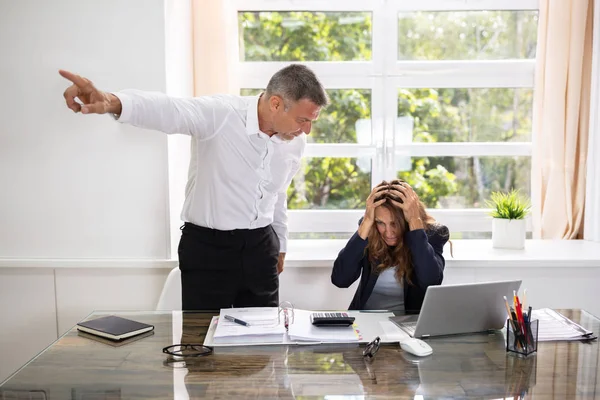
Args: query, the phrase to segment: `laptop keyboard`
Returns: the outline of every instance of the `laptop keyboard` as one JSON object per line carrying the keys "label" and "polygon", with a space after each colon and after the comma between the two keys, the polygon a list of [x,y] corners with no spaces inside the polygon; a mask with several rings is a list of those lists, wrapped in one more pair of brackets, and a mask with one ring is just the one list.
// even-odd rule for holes
{"label": "laptop keyboard", "polygon": [[412,336],[414,336],[415,331],[417,323],[418,322],[403,322],[401,324],[405,331],[411,335]]}

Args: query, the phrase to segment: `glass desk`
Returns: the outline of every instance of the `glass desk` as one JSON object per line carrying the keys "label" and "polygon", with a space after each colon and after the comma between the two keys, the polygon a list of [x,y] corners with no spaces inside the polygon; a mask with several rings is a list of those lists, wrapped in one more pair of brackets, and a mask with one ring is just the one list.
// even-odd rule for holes
{"label": "glass desk", "polygon": [[[506,352],[504,332],[427,339],[434,351],[432,356],[418,358],[402,352],[397,344],[383,344],[371,362],[365,360],[362,354],[364,345],[326,345],[260,346],[217,348],[212,355],[184,361],[174,361],[162,352],[163,347],[178,343],[202,343],[213,312],[114,312],[120,316],[155,325],[153,334],[130,340],[120,346],[71,330],[29,362],[0,386],[0,399],[86,399],[251,398],[258,399],[281,398],[349,398],[354,399],[378,397],[419,399],[438,398],[479,398],[584,399],[600,397],[599,361],[600,357],[598,341],[584,342],[539,342],[538,353],[525,358]],[[568,317],[595,332],[600,332],[600,320],[585,311],[577,310],[558,310]],[[98,311],[87,318],[94,318],[110,313]]]}

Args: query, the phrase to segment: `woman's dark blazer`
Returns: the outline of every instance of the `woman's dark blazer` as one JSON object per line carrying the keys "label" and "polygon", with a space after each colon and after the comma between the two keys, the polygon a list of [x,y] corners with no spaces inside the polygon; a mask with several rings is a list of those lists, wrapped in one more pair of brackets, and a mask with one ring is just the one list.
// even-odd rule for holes
{"label": "woman's dark blazer", "polygon": [[[444,245],[449,240],[449,229],[443,225],[436,224],[428,230],[420,229],[405,232],[404,242],[410,247],[413,266],[412,286],[404,279],[404,302],[406,313],[412,314],[420,312],[424,298],[426,290],[430,285],[438,285],[442,284],[445,260],[442,254]],[[369,260],[367,249],[367,240],[363,240],[356,231],[346,245],[339,253],[334,265],[331,276],[331,280],[334,285],[341,288],[346,288],[350,286],[360,277],[360,284],[348,309],[357,310],[363,309],[372,292],[379,276],[374,272]]]}

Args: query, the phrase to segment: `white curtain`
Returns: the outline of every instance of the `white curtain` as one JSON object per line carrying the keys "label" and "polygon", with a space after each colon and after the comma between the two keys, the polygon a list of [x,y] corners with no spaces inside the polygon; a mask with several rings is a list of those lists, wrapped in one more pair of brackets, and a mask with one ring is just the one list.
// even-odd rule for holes
{"label": "white curtain", "polygon": [[586,194],[585,209],[584,234],[584,239],[592,241],[600,242],[600,150],[600,7],[596,6],[594,12],[593,55],[592,69],[591,102],[589,134],[588,149]]}
{"label": "white curtain", "polygon": [[239,94],[239,89],[237,81],[238,42],[237,37],[237,16],[228,6],[229,2],[225,0],[192,0],[194,73],[194,96],[218,94]]}
{"label": "white curtain", "polygon": [[540,5],[533,116],[532,191],[534,237],[545,239],[577,239],[583,237],[584,207],[585,203],[587,150],[589,116],[592,46],[593,0],[540,0]]}

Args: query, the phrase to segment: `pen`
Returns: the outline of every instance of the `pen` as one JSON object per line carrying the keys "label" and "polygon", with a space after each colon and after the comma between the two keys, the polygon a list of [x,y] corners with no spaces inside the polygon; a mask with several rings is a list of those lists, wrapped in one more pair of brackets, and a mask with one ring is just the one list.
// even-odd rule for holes
{"label": "pen", "polygon": [[517,326],[516,328],[515,322],[512,317],[512,314],[506,296],[503,296],[505,304],[507,311],[509,323],[510,323],[513,329],[513,333],[515,333],[515,342],[517,343],[517,347],[519,345],[520,341],[521,340],[517,340],[517,334],[516,336],[517,330]]}
{"label": "pen", "polygon": [[237,324],[249,327],[250,325],[250,324],[242,320],[236,318],[229,315],[224,315],[224,319],[229,320],[227,321],[233,322]]}
{"label": "pen", "polygon": [[532,341],[530,339],[531,335],[530,334],[530,329],[529,316],[525,313],[523,313],[523,324],[525,339],[528,344],[532,343]]}
{"label": "pen", "polygon": [[533,346],[534,342],[533,333],[531,329],[531,324],[533,316],[532,315],[532,306],[530,306],[528,307],[527,316],[528,326],[529,328],[528,333],[529,333],[528,337],[530,341],[532,344]]}
{"label": "pen", "polygon": [[523,331],[523,333],[525,333],[524,331],[523,306],[518,296],[514,290],[514,300],[516,304],[515,305],[515,309],[518,320],[522,327]]}
{"label": "pen", "polygon": [[523,337],[522,328],[518,319],[517,316],[516,312],[511,307],[511,314],[512,318],[515,322],[513,326],[514,326],[514,330],[515,340],[517,342],[521,345],[522,349],[526,348],[525,338]]}
{"label": "pen", "polygon": [[510,322],[513,327],[513,331],[515,331],[516,327],[514,322],[512,316],[511,310],[507,300],[506,296],[503,296],[505,303],[506,308],[508,316],[508,318]]}
{"label": "pen", "polygon": [[521,327],[521,331],[524,336],[525,338],[526,336],[526,327],[523,314],[522,306],[518,297],[517,295],[517,305],[516,314]]}

